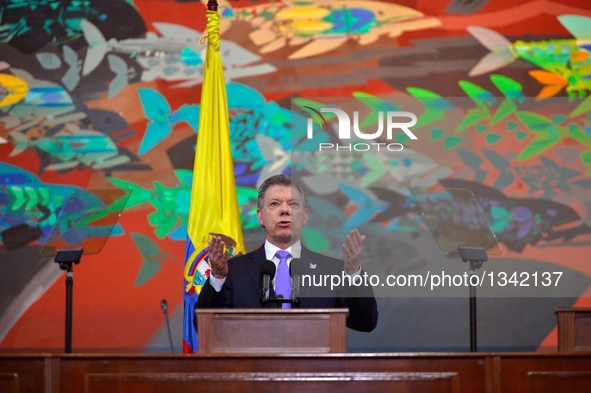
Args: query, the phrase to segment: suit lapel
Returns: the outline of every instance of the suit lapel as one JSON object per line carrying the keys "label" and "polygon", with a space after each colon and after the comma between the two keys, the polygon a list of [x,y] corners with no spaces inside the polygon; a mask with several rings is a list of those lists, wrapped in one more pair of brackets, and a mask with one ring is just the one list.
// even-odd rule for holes
{"label": "suit lapel", "polygon": [[318,254],[314,253],[308,249],[302,246],[301,258],[304,263],[305,267],[305,274],[313,274],[317,272],[318,264]]}
{"label": "suit lapel", "polygon": [[249,265],[247,271],[254,288],[260,288],[261,286],[259,274],[260,268],[262,261],[266,260],[266,256],[264,248],[264,244],[263,246],[249,254],[248,253],[248,257],[251,258],[251,261],[248,261]]}

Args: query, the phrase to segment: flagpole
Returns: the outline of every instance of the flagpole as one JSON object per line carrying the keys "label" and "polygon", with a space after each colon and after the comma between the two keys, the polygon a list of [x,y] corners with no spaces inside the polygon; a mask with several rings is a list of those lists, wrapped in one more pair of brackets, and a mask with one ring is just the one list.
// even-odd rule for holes
{"label": "flagpole", "polygon": [[241,228],[240,209],[237,198],[231,143],[227,95],[220,46],[220,18],[217,0],[208,0],[206,14],[207,26],[207,66],[204,70],[200,105],[198,139],[195,155],[187,231],[184,272],[184,286],[183,353],[198,353],[198,335],[194,325],[196,304],[203,285],[207,281],[210,269],[208,262],[209,249],[207,241],[213,233],[223,235],[225,244],[230,246],[232,255],[245,254],[244,240]]}

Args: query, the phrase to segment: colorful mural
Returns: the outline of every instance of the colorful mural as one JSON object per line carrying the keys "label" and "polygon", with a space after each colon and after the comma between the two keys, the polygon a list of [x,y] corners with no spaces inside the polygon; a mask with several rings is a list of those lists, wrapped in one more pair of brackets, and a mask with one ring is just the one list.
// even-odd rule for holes
{"label": "colorful mural", "polygon": [[[554,307],[591,306],[591,267],[583,257],[591,245],[591,7],[576,0],[498,0],[429,2],[408,0],[372,1],[335,0],[220,1],[223,61],[229,102],[232,151],[246,249],[257,247],[264,237],[256,218],[257,185],[268,176],[280,173],[296,174],[308,190],[311,214],[302,240],[311,248],[337,257],[346,232],[355,227],[367,236],[364,248],[367,271],[376,274],[405,274],[437,269],[464,272],[467,267],[439,249],[410,188],[464,188],[474,194],[503,251],[486,264],[509,271],[562,271],[569,288],[550,297],[536,291],[526,298],[508,287],[504,297],[486,296],[479,302],[479,348],[506,351],[553,350],[556,346]],[[39,250],[51,241],[69,245],[105,234],[88,223],[101,222],[92,191],[106,189],[131,193],[101,206],[106,211],[123,211],[103,249],[75,266],[73,350],[78,351],[169,352],[160,300],[168,299],[177,350],[181,344],[183,261],[205,55],[205,5],[196,0],[7,1],[0,5],[0,337],[0,351],[62,351],[64,338],[65,294],[63,271]],[[349,351],[444,351],[469,349],[468,310],[466,298],[390,297],[379,297],[380,323],[372,334],[348,333]],[[369,133],[378,128],[377,111],[410,110],[417,114],[416,141],[401,132],[392,139],[405,147],[402,151],[318,151],[318,143],[338,143],[334,116],[326,115],[327,124],[315,124],[313,141],[300,134],[294,125],[308,120],[314,111],[340,100],[360,112],[359,127]],[[431,200],[430,208],[457,211],[458,220],[473,224],[471,207]],[[73,221],[55,232],[58,217],[67,201]]]}

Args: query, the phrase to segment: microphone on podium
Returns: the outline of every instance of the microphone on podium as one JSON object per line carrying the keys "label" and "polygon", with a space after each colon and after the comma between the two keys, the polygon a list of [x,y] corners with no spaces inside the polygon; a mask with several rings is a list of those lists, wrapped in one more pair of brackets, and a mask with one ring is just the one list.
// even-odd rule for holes
{"label": "microphone on podium", "polygon": [[264,260],[261,264],[259,271],[259,275],[261,279],[262,283],[262,293],[261,302],[265,307],[268,303],[269,297],[269,292],[271,281],[274,277],[276,272],[276,264],[269,260]]}
{"label": "microphone on podium", "polygon": [[160,305],[165,317],[166,322],[169,341],[171,352],[174,353],[174,348],[171,331],[168,316],[168,305],[166,300],[162,298]]}
{"label": "microphone on podium", "polygon": [[305,265],[303,261],[299,258],[293,258],[290,263],[290,274],[292,278],[292,307],[296,307],[299,306],[299,302],[301,282],[301,277],[305,270]]}

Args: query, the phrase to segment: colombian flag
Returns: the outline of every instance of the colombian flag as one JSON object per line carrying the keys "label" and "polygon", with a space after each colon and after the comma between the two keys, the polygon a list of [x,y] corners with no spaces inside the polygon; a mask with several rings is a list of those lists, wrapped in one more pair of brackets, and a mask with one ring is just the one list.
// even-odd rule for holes
{"label": "colombian flag", "polygon": [[210,272],[208,261],[208,238],[214,233],[223,237],[226,245],[230,245],[230,256],[246,252],[240,224],[240,216],[237,198],[231,149],[227,97],[220,51],[219,15],[217,11],[208,10],[206,14],[207,18],[207,38],[208,42],[201,99],[197,148],[195,156],[187,236],[184,272],[184,304],[183,353],[197,353],[197,335],[193,325],[194,315],[193,311],[198,295]]}

